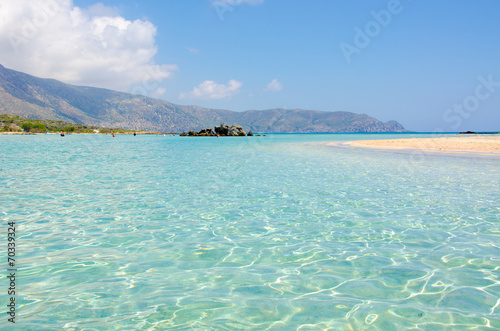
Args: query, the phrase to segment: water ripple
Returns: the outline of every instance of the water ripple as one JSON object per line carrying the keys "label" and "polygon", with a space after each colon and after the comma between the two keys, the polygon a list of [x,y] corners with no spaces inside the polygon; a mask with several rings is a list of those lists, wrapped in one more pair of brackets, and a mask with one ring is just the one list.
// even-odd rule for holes
{"label": "water ripple", "polygon": [[469,159],[434,155],[412,168],[411,175],[397,170],[408,164],[408,155],[330,148],[318,143],[328,139],[348,139],[348,136],[270,136],[259,139],[189,139],[154,136],[129,137],[119,136],[115,139],[100,135],[69,136],[64,141],[56,136],[15,137],[1,136],[0,219],[17,223],[19,291],[18,300],[19,325],[26,329],[125,329],[148,330],[221,329],[316,330],[320,329],[399,330],[500,329],[500,195],[498,160],[476,159],[472,168]]}

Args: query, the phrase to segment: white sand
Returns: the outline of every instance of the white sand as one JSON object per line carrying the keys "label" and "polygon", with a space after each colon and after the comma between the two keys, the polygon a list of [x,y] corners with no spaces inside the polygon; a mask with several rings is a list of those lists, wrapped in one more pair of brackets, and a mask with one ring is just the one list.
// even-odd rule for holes
{"label": "white sand", "polygon": [[[482,136],[478,135],[472,136],[466,136],[431,138],[417,138],[399,139],[377,140],[370,140],[354,141],[343,143],[343,145],[366,148],[389,149],[396,149],[400,150],[405,149],[429,150],[447,152],[470,152],[493,153],[500,153],[500,135],[486,135]],[[338,145],[338,143],[332,143],[329,145]]]}

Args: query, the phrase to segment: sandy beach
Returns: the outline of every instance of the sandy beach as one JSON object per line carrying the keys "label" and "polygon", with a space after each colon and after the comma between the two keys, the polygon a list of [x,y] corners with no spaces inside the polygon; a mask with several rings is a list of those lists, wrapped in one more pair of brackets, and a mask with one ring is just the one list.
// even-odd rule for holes
{"label": "sandy beach", "polygon": [[329,143],[329,145],[356,147],[364,148],[387,149],[394,149],[398,150],[411,149],[425,150],[443,152],[468,152],[491,153],[500,153],[500,135],[476,135],[472,136],[443,137],[435,138],[417,138],[399,139],[377,140],[369,140],[353,141],[339,144],[337,143]]}

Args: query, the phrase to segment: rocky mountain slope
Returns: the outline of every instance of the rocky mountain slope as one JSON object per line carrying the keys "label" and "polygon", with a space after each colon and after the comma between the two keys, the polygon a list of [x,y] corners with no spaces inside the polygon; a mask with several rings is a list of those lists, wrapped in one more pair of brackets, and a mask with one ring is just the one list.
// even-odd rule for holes
{"label": "rocky mountain slope", "polygon": [[53,79],[44,79],[8,69],[0,65],[0,114],[14,114],[28,118],[58,120],[107,127],[118,127],[137,130],[150,130],[168,132],[178,132],[213,127],[221,123],[240,124],[246,131],[276,133],[359,132],[405,132],[404,127],[395,121],[383,122],[367,115],[347,112],[327,112],[311,110],[287,109],[251,110],[243,112],[178,105],[160,99],[156,99],[98,88],[69,85]]}

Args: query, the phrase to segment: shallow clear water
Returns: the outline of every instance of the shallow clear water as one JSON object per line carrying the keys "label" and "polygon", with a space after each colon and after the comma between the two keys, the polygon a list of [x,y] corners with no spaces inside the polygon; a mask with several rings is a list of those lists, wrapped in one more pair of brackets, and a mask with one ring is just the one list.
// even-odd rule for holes
{"label": "shallow clear water", "polygon": [[[324,146],[326,141],[399,137],[395,135],[273,135],[264,137],[230,138],[82,135],[44,135],[36,136],[0,136],[0,217],[6,234],[8,221],[17,222],[17,328],[26,330],[189,329],[233,330],[249,329],[292,330],[399,330],[403,329],[436,330],[500,329],[500,159],[489,158],[401,153]],[[6,265],[3,261],[0,282],[7,291]],[[4,299],[0,328],[8,328]]]}

